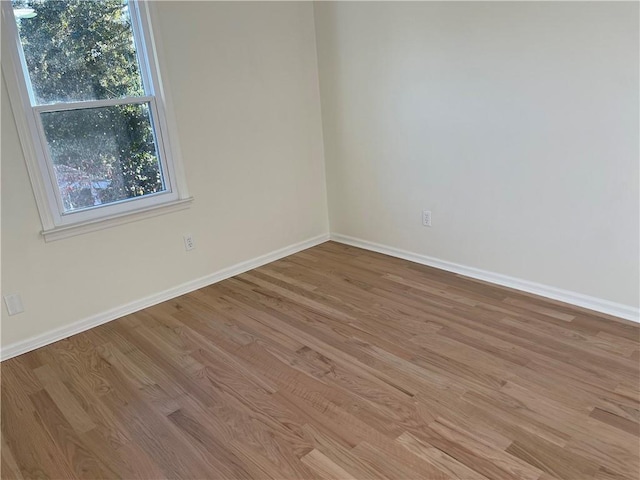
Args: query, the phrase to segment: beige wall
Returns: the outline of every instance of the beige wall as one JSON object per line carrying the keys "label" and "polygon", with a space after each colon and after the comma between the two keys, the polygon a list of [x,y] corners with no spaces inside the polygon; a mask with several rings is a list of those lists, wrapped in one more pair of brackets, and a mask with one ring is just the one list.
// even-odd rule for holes
{"label": "beige wall", "polygon": [[[437,258],[637,307],[639,303],[638,76],[638,3],[595,2],[456,2],[434,3],[321,2],[315,8],[331,231]],[[433,228],[421,226],[421,210],[433,211]]]}
{"label": "beige wall", "polygon": [[[273,3],[157,2],[158,28],[164,50],[163,64],[167,70],[189,189],[195,201],[191,209],[46,244],[39,235],[41,227],[4,84],[2,92],[2,293],[21,293],[26,312],[9,318],[2,306],[2,346],[11,344],[212,273],[222,268],[328,232],[317,68],[312,5],[308,3]],[[195,236],[196,249],[188,253],[184,249],[182,235],[189,232]]]}
{"label": "beige wall", "polygon": [[[316,57],[313,10],[311,3],[156,2],[157,28],[164,49],[163,64],[173,100],[189,189],[196,201],[188,210],[46,244],[38,234],[41,228],[6,92],[2,83],[2,293],[21,293],[27,311],[9,318],[2,305],[2,345],[7,346],[210,274],[228,266],[328,232],[322,123],[332,231],[418,253],[634,306],[639,305],[638,106],[638,4],[628,3],[318,3],[315,8],[319,64]],[[181,236],[188,232],[195,236],[196,250],[185,253]],[[433,228],[421,227],[420,214],[426,207],[433,211]],[[322,117],[318,84],[318,65],[321,73]]]}

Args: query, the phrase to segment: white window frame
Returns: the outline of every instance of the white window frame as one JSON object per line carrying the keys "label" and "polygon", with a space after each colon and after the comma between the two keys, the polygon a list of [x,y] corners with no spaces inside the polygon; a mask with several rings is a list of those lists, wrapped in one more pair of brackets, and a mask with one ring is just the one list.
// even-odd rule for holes
{"label": "white window frame", "polygon": [[[176,130],[172,115],[166,115],[171,106],[161,79],[158,58],[158,46],[152,30],[152,9],[147,1],[129,0],[129,9],[145,96],[115,99],[84,101],[39,105],[35,102],[12,8],[11,1],[2,1],[2,66],[20,139],[43,228],[41,233],[46,241],[50,241],[187,208],[192,200],[187,191],[177,140]],[[152,118],[155,138],[165,186],[165,191],[71,212],[65,212],[49,152],[40,115],[45,112],[103,107],[133,103],[149,105]]]}

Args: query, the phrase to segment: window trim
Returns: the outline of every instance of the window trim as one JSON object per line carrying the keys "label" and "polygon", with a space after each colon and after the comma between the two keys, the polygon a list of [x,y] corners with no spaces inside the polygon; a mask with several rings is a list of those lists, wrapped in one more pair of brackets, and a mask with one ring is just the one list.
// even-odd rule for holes
{"label": "window trim", "polygon": [[[188,195],[178,142],[177,131],[171,102],[166,90],[166,81],[158,59],[159,39],[153,35],[153,7],[147,1],[129,0],[129,8],[145,95],[120,99],[95,100],[41,105],[32,104],[33,94],[23,55],[10,1],[2,2],[2,68],[10,99],[17,128],[42,225],[41,233],[46,241],[55,240],[187,208],[193,199]],[[132,103],[149,104],[160,162],[167,191],[124,200],[106,205],[72,212],[63,212],[61,201],[41,121],[40,113],[84,108],[92,108]]]}

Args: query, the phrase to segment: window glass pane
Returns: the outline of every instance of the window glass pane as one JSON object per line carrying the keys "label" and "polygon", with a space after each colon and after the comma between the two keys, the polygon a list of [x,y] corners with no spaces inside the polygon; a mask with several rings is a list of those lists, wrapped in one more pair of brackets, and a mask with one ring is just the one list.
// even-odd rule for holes
{"label": "window glass pane", "polygon": [[41,104],[76,101],[109,99],[143,95],[143,87],[134,42],[127,0],[12,0],[14,12],[36,103]]}
{"label": "window glass pane", "polygon": [[105,107],[40,113],[65,213],[164,191],[165,187],[155,142],[150,111],[148,104],[129,104]]}

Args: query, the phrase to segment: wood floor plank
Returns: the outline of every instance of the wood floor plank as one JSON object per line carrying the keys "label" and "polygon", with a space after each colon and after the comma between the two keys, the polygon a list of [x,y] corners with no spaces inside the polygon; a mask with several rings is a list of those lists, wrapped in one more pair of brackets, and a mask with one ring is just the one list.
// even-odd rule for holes
{"label": "wood floor plank", "polygon": [[520,459],[504,450],[478,440],[476,436],[456,425],[439,420],[429,425],[420,435],[425,440],[441,449],[446,446],[456,452],[454,456],[470,467],[491,478],[518,478],[536,480],[541,476],[542,472],[538,467]]}
{"label": "wood floor plank", "polygon": [[383,476],[396,479],[405,478],[417,478],[422,477],[437,480],[448,480],[450,477],[437,467],[423,458],[418,457],[407,450],[393,444],[388,445],[386,448],[382,449],[367,442],[363,441],[354,448],[353,452],[381,472]]}
{"label": "wood floor plank", "polygon": [[208,457],[216,460],[215,466],[218,474],[222,478],[245,478],[249,476],[248,470],[244,467],[239,459],[230,451],[227,448],[221,440],[217,438],[202,425],[198,420],[187,415],[181,410],[177,410],[167,416],[178,427],[185,432],[212,454]]}
{"label": "wood floor plank", "polygon": [[534,443],[530,442],[526,445],[522,444],[517,440],[512,443],[505,451],[518,458],[534,466],[540,470],[556,478],[586,478],[593,477],[597,472],[600,466],[594,461],[590,461],[583,456],[558,448],[550,443],[540,439]]}
{"label": "wood floor plank", "polygon": [[1,363],[1,478],[133,478],[300,479],[415,479],[636,480],[640,475],[640,325],[555,301],[334,242],[328,242]]}
{"label": "wood floor plank", "polygon": [[318,450],[315,449],[302,457],[302,462],[304,463],[318,474],[322,479],[339,480],[355,480],[356,478],[326,456]]}
{"label": "wood floor plank", "polygon": [[42,390],[30,396],[40,420],[69,465],[73,467],[78,478],[92,479],[99,478],[113,478],[117,476],[115,471],[106,464],[89,448],[87,443],[83,441],[80,435],[88,430],[80,431],[68,421],[69,417],[59,409],[59,401],[52,398],[47,390]]}
{"label": "wood floor plank", "polygon": [[636,436],[640,436],[640,426],[637,422],[627,419],[615,414],[596,407],[591,413],[590,416],[601,421],[609,424],[617,428],[619,428]]}
{"label": "wood floor plank", "polygon": [[0,466],[0,477],[7,479],[23,480],[24,478],[9,446],[4,439],[4,434],[2,437],[0,448],[0,457],[1,461]]}
{"label": "wood floor plank", "polygon": [[443,451],[431,445],[407,432],[406,432],[396,439],[396,441],[415,455],[428,461],[452,478],[461,478],[471,480],[487,480],[487,478],[471,468],[458,461]]}
{"label": "wood floor plank", "polygon": [[[44,426],[38,419],[35,407],[26,392],[20,390],[20,379],[12,369],[2,366],[2,403],[1,414],[2,434],[6,444],[13,455],[23,477],[30,478],[77,478]],[[32,447],[37,444],[37,448]]]}
{"label": "wood floor plank", "polygon": [[340,465],[356,478],[360,480],[377,480],[385,477],[371,465],[364,460],[353,453],[352,449],[346,448],[335,439],[309,424],[304,424],[303,429],[313,440],[315,449],[320,451],[335,462]]}
{"label": "wood floor plank", "polygon": [[77,433],[83,433],[95,428],[95,424],[62,382],[57,378],[53,370],[47,365],[45,365],[33,370],[43,387],[51,397],[67,420]]}

